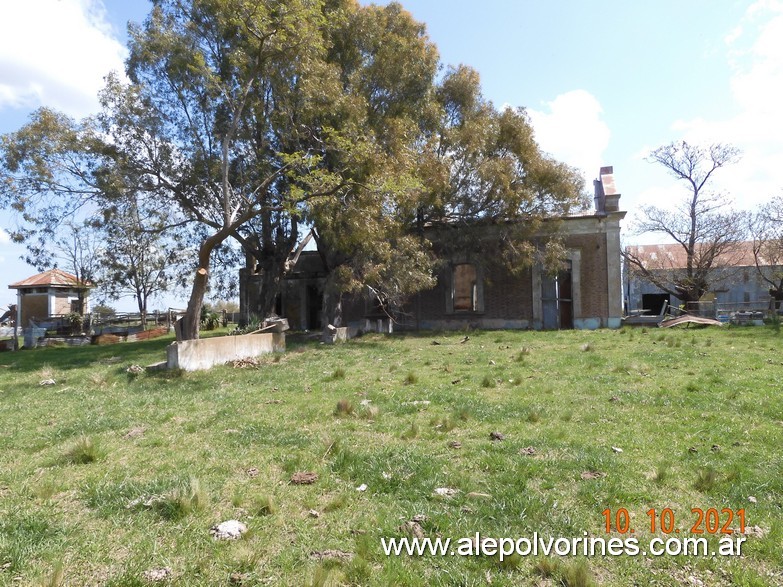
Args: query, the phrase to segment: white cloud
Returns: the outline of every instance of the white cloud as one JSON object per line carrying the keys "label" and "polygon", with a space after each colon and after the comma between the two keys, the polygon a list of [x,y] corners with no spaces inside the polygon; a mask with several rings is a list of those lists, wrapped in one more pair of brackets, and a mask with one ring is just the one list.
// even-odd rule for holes
{"label": "white cloud", "polygon": [[4,229],[0,229],[0,244],[7,244],[11,242],[10,236],[9,235]]}
{"label": "white cloud", "polygon": [[103,85],[103,77],[111,71],[122,71],[127,49],[113,36],[102,0],[37,0],[15,1],[3,1],[3,16],[0,22],[0,111],[5,107],[20,107],[29,108],[43,105],[52,106],[78,118],[97,110],[97,93]]}
{"label": "white cloud", "polygon": [[597,176],[601,166],[605,165],[603,154],[609,144],[610,130],[601,117],[603,110],[598,100],[590,93],[581,89],[567,92],[559,95],[552,101],[545,104],[545,110],[527,109],[534,128],[537,141],[541,148],[558,159],[580,169],[588,180]]}
{"label": "white cloud", "polygon": [[702,143],[717,142],[730,143],[743,150],[743,157],[740,163],[724,169],[716,179],[716,187],[731,193],[743,208],[753,208],[783,190],[783,179],[780,173],[780,163],[783,159],[783,107],[783,13],[783,2],[776,0],[759,0],[748,8],[741,22],[725,39],[729,50],[729,64],[732,70],[730,88],[737,110],[732,116],[718,120],[693,119],[676,121],[673,127],[685,140]]}

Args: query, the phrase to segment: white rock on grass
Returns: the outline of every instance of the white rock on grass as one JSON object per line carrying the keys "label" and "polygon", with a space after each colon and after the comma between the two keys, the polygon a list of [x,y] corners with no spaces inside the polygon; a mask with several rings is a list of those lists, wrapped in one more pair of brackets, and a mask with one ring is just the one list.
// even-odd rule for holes
{"label": "white rock on grass", "polygon": [[445,497],[450,497],[455,495],[459,492],[457,489],[445,487],[435,488],[434,493],[437,495]]}
{"label": "white rock on grass", "polygon": [[240,538],[247,530],[246,525],[237,520],[228,520],[214,526],[210,530],[210,534],[217,540],[235,540]]}

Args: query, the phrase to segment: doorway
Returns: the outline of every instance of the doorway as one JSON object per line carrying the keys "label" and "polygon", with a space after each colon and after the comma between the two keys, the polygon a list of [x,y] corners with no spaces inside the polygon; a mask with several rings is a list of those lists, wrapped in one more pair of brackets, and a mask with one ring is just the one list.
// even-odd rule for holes
{"label": "doorway", "polygon": [[306,329],[311,330],[319,330],[322,326],[321,322],[322,298],[317,286],[309,285],[306,289],[306,312],[307,320]]}
{"label": "doorway", "polygon": [[568,260],[564,268],[555,275],[545,274],[542,278],[542,308],[543,330],[572,329],[574,325],[572,261]]}

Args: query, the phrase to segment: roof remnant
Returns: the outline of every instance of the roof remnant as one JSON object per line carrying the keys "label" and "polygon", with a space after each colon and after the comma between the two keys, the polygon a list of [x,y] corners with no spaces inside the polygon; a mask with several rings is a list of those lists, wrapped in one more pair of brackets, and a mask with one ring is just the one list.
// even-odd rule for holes
{"label": "roof remnant", "polygon": [[27,278],[21,281],[9,285],[9,289],[23,289],[37,287],[65,287],[69,288],[78,287],[92,287],[91,283],[82,284],[77,277],[60,269],[55,268]]}
{"label": "roof remnant", "polygon": [[675,318],[665,320],[659,323],[659,327],[663,328],[667,328],[686,323],[690,323],[704,325],[708,325],[723,326],[723,323],[718,320],[710,318],[690,315],[683,315]]}

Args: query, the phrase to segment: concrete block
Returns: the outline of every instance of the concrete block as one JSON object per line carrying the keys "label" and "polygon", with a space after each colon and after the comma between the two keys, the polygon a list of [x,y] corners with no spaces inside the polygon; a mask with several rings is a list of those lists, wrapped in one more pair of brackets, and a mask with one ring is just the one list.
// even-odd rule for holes
{"label": "concrete block", "polygon": [[264,320],[264,328],[261,330],[267,331],[271,328],[275,332],[281,333],[289,330],[289,323],[287,318],[272,318]]}
{"label": "concrete block", "polygon": [[333,344],[339,342],[345,342],[352,338],[356,337],[359,331],[354,327],[335,327],[329,324],[326,329],[324,329],[322,336],[322,342],[329,344]]}
{"label": "concrete block", "polygon": [[167,347],[167,365],[169,369],[181,369],[187,371],[203,370],[234,360],[260,356],[266,354],[285,351],[285,333],[261,333],[233,336],[226,336],[195,340],[175,342]]}

